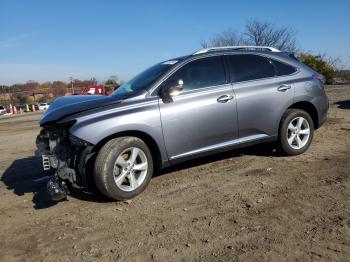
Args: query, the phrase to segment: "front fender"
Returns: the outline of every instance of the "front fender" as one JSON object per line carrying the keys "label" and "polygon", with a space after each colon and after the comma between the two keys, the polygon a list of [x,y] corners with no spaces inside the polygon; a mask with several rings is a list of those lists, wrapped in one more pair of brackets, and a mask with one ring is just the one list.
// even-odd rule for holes
{"label": "front fender", "polygon": [[70,128],[69,133],[83,140],[95,145],[108,137],[122,132],[135,131],[143,132],[152,138],[156,143],[161,154],[162,162],[166,162],[168,159],[165,148],[163,139],[159,108],[157,98],[152,98],[146,101],[136,101],[123,103],[119,106],[105,109],[103,111],[93,112],[83,115],[75,116],[76,123]]}

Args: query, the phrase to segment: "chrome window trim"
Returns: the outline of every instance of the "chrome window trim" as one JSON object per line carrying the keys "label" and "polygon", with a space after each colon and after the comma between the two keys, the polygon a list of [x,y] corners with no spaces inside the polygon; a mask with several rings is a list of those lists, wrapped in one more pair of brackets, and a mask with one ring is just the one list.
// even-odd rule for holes
{"label": "chrome window trim", "polygon": [[[176,71],[180,69],[187,64],[193,61],[209,57],[217,56],[240,55],[257,55],[263,57],[267,59],[272,59],[282,63],[286,64],[295,68],[296,70],[293,74],[278,76],[274,76],[266,78],[262,78],[256,79],[237,82],[232,81],[232,79],[228,79],[228,83],[222,85],[232,84],[233,86],[238,84],[255,82],[286,77],[293,76],[299,74],[301,71],[300,67],[287,63],[275,57],[272,57],[267,54],[263,54],[255,52],[250,51],[248,52],[243,50],[239,51],[228,50],[228,51],[220,53],[204,53],[200,55],[191,57],[188,58],[176,65],[168,72],[155,83],[153,85],[149,90],[147,96],[154,97],[158,97],[159,87],[173,75]],[[200,90],[211,88],[215,88],[218,86],[209,86],[211,87],[206,87],[195,89]],[[231,76],[231,72],[225,72],[226,78]],[[223,66],[225,70],[225,65],[223,62]],[[194,90],[189,90],[188,92]]]}

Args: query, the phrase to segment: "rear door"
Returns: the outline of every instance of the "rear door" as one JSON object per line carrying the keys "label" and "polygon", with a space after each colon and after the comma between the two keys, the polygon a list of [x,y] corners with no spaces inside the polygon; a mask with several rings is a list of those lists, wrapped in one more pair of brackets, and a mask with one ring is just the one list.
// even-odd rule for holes
{"label": "rear door", "polygon": [[278,131],[280,120],[288,105],[292,103],[294,93],[292,79],[287,76],[279,76],[275,65],[272,60],[264,56],[255,54],[235,54],[231,55],[226,55],[229,63],[233,86],[236,97],[238,118],[239,134],[240,141],[244,142],[278,135]]}
{"label": "rear door", "polygon": [[237,142],[237,121],[236,108],[233,89],[225,74],[222,56],[211,56],[192,61],[183,66],[174,73],[168,80],[169,81],[182,79],[184,83],[184,89],[182,93],[177,96],[173,97],[173,101],[169,103],[164,103],[160,98],[159,103],[164,139],[169,158],[172,160],[189,157],[227,146]]}

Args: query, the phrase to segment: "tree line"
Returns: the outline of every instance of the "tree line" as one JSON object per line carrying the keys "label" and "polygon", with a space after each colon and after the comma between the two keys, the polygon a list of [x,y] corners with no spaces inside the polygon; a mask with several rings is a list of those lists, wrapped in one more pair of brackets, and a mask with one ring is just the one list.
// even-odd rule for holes
{"label": "tree line", "polygon": [[[345,75],[345,81],[349,77],[345,70],[342,70],[341,59],[338,57],[333,57],[325,53],[320,54],[316,54],[312,52],[303,50],[299,47],[296,35],[296,31],[292,28],[288,26],[279,26],[273,23],[267,21],[251,20],[245,24],[245,26],[242,31],[238,32],[230,28],[209,38],[200,41],[200,45],[204,48],[226,46],[238,46],[242,45],[263,46],[270,46],[285,51],[293,52],[299,60],[315,70],[325,76],[327,85],[335,82],[335,77],[341,76]],[[339,71],[343,71],[340,75]]]}
{"label": "tree line", "polygon": [[[95,86],[99,84],[95,78],[92,78],[87,80],[73,79],[69,82],[58,81],[46,82],[40,83],[36,81],[30,80],[25,83],[9,85],[9,86],[4,85],[0,85],[0,103],[3,104],[24,104],[46,102],[50,102],[56,98],[56,97],[63,96],[67,94],[80,94],[84,87],[89,86]],[[111,76],[107,81],[102,84],[107,87],[111,90],[113,90],[121,85],[124,82],[116,76]]]}

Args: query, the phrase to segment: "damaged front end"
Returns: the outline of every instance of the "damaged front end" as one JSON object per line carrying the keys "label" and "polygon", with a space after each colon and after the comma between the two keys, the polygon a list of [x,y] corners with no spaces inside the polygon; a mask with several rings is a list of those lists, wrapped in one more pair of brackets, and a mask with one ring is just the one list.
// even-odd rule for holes
{"label": "damaged front end", "polygon": [[37,150],[38,154],[42,157],[43,170],[51,173],[48,178],[47,190],[52,199],[58,201],[66,198],[69,193],[67,185],[68,183],[77,188],[86,188],[87,186],[85,167],[88,160],[93,155],[92,150],[93,146],[87,142],[69,134],[68,130],[74,123],[74,121],[67,123],[60,123],[43,126],[41,131],[36,140]]}

